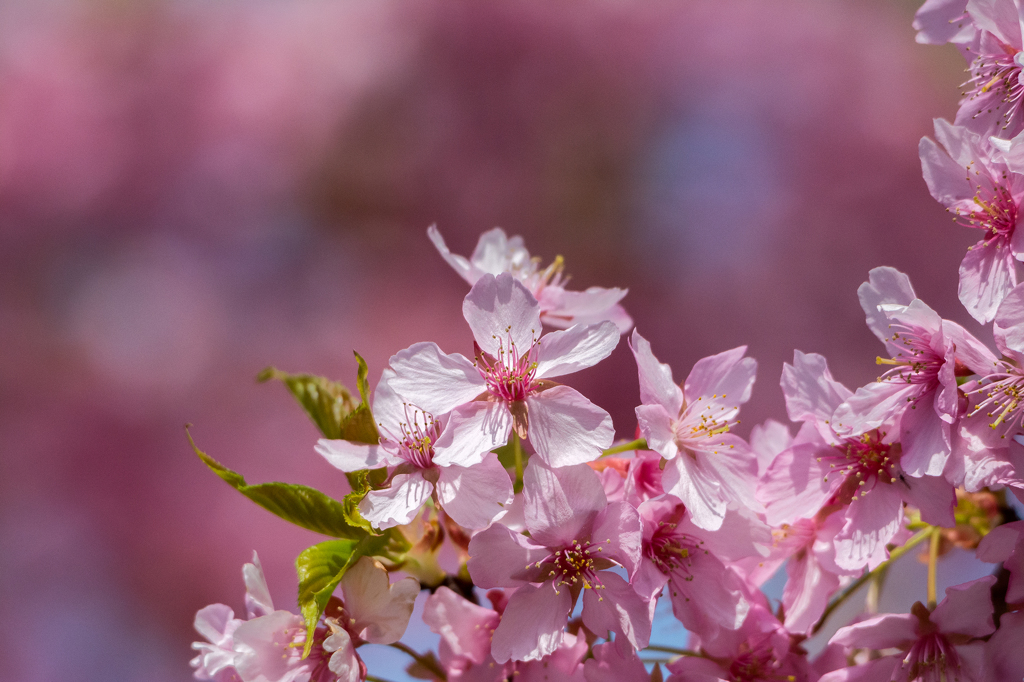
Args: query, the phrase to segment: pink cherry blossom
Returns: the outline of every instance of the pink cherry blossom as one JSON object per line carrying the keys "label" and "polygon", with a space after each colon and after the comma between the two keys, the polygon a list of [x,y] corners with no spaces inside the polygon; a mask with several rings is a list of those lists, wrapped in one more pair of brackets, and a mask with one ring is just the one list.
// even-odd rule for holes
{"label": "pink cherry blossom", "polygon": [[799,648],[798,643],[763,605],[754,605],[740,629],[733,631],[723,631],[714,640],[697,642],[705,656],[701,658],[684,656],[669,664],[668,668],[673,673],[665,682],[780,682],[784,680],[791,682],[813,682],[817,677],[810,668],[805,651]]}
{"label": "pink cherry blossom", "polygon": [[1009,575],[1007,590],[1005,598],[1007,603],[1024,605],[1024,521],[1017,521],[998,526],[991,530],[980,542],[976,555],[979,560],[991,563],[1002,563]]}
{"label": "pink cherry blossom", "polygon": [[[493,453],[483,450],[479,452],[463,450],[458,460],[436,455],[435,447],[451,416],[445,415],[438,417],[399,396],[392,387],[395,375],[393,369],[385,369],[374,393],[372,412],[380,434],[380,443],[376,445],[325,439],[318,441],[316,449],[329,463],[346,472],[387,465],[392,471],[389,487],[368,492],[358,506],[362,515],[377,528],[386,528],[409,523],[425,502],[433,496],[449,516],[459,524],[468,528],[482,528],[504,513],[506,506],[512,502],[513,490],[510,478]],[[495,437],[484,445],[493,449],[504,443],[503,437]],[[392,357],[392,362],[400,362],[400,354]]]}
{"label": "pink cherry blossom", "polygon": [[634,329],[630,345],[638,366],[642,404],[636,410],[639,426],[650,448],[667,460],[662,481],[665,491],[681,500],[686,506],[697,526],[713,531],[721,525],[729,505],[758,508],[754,495],[758,464],[757,459],[746,442],[728,431],[736,424],[739,406],[749,400],[756,371],[756,360],[744,357],[746,347],[740,347],[701,360],[694,366],[682,387],[675,384],[669,366],[659,362],[652,352],[648,341]]}
{"label": "pink cherry blossom", "polygon": [[979,639],[994,632],[990,589],[996,578],[989,576],[946,589],[946,599],[931,611],[919,602],[914,605],[909,614],[886,614],[842,628],[832,637],[831,642],[847,646],[874,650],[899,649],[901,653],[877,658],[866,664],[840,669],[822,676],[820,682],[888,682],[892,680],[920,680],[924,682],[939,682],[943,680],[958,680],[964,682],[985,682],[988,678],[982,677],[984,645]]}
{"label": "pink cherry blossom", "polygon": [[540,307],[533,295],[507,272],[498,276],[482,275],[465,299],[463,309],[479,350],[474,364],[459,354],[446,355],[434,344],[417,344],[391,359],[395,375],[389,384],[406,399],[435,415],[451,412],[450,418],[434,447],[436,462],[463,462],[493,448],[496,441],[504,443],[513,428],[521,438],[528,438],[539,457],[552,466],[565,466],[594,460],[612,443],[614,432],[610,416],[574,389],[549,380],[590,367],[608,356],[618,343],[619,332],[611,322],[573,327],[541,336]]}
{"label": "pink cherry blossom", "polygon": [[886,544],[891,541],[903,523],[903,501],[917,506],[927,522],[948,526],[954,525],[952,512],[955,502],[954,487],[940,476],[909,477],[904,475],[901,464],[903,456],[900,444],[894,442],[893,429],[884,422],[860,436],[839,436],[833,429],[832,415],[852,396],[850,390],[833,379],[823,356],[795,351],[793,364],[783,367],[782,385],[790,418],[803,424],[792,445],[777,456],[759,483],[757,495],[765,507],[768,525],[778,527],[817,516],[827,504],[834,507],[823,514],[838,513],[845,521],[834,539],[836,566],[845,571],[857,570],[865,566],[873,568],[887,558]]}
{"label": "pink cherry blossom", "polygon": [[973,20],[966,12],[967,0],[927,0],[916,12],[913,26],[917,31],[916,42],[926,44],[936,44],[953,43],[959,46],[969,45],[976,40],[978,31]]}
{"label": "pink cherry blossom", "polygon": [[750,556],[762,557],[766,553],[770,535],[763,523],[733,510],[729,511],[722,526],[715,532],[706,531],[693,524],[686,513],[686,508],[669,496],[643,502],[638,509],[643,525],[643,546],[641,563],[633,582],[634,589],[644,598],[655,598],[667,584],[674,614],[688,630],[708,639],[715,639],[721,629],[735,630],[742,625],[750,608],[749,591],[742,577],[725,563]]}
{"label": "pink cherry blossom", "polygon": [[987,348],[960,326],[941,317],[916,297],[906,275],[888,267],[872,269],[868,280],[857,290],[870,328],[885,345],[891,359],[878,358],[878,363],[892,367],[875,382],[859,389],[835,410],[831,425],[836,434],[856,437],[891,423],[898,424],[902,452],[901,467],[909,476],[942,475],[952,452],[954,424],[965,413],[956,379],[958,373],[986,372],[996,359]]}
{"label": "pink cherry blossom", "polygon": [[482,234],[470,259],[451,253],[436,227],[432,225],[428,230],[428,236],[442,256],[455,271],[472,286],[482,277],[488,274],[496,276],[507,272],[523,283],[539,302],[541,319],[545,325],[565,329],[577,324],[586,324],[608,321],[615,323],[621,333],[627,333],[634,323],[619,302],[627,293],[627,289],[591,287],[583,291],[569,291],[564,287],[569,278],[563,275],[563,262],[560,256],[546,268],[540,269],[537,258],[531,258],[520,236],[509,238],[501,228],[495,228]]}
{"label": "pink cherry blossom", "polygon": [[921,140],[919,148],[925,179],[934,198],[945,206],[959,224],[982,231],[981,239],[969,249],[960,266],[959,298],[966,308],[979,322],[988,323],[994,318],[999,303],[1017,283],[1016,261],[1024,258],[1024,233],[1016,230],[1018,222],[1024,216],[1020,209],[1024,191],[1024,169],[1009,161],[1006,156],[976,133],[960,126],[952,126],[943,120],[935,119],[935,142],[927,138]]}
{"label": "pink cherry blossom", "polygon": [[516,587],[493,638],[492,653],[496,661],[537,660],[553,652],[560,643],[569,614],[581,593],[583,601],[582,622],[593,632],[603,636],[612,630],[636,649],[645,647],[649,639],[654,602],[640,597],[621,576],[607,569],[620,565],[631,578],[639,566],[642,541],[641,523],[635,508],[624,502],[608,503],[597,474],[589,466],[579,465],[553,469],[532,460],[524,475],[525,518],[528,538],[497,523],[473,537],[470,543],[468,569],[477,587]]}

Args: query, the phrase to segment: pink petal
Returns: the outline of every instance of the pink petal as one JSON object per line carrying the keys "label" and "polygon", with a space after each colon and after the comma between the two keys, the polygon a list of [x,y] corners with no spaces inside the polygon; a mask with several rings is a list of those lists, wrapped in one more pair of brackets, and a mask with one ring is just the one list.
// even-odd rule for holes
{"label": "pink petal", "polygon": [[990,175],[985,161],[989,155],[981,149],[981,140],[978,134],[962,126],[955,126],[943,119],[934,119],[935,138],[938,145],[924,138],[919,145],[923,174],[932,196],[952,211],[969,209],[974,203],[975,187],[965,172],[968,165],[974,166],[974,170]]}
{"label": "pink petal", "polygon": [[443,467],[454,465],[467,467],[481,462],[488,453],[506,443],[512,428],[512,417],[507,405],[501,402],[481,401],[473,401],[459,406],[451,412],[440,436],[434,446],[433,464]]}
{"label": "pink petal", "polygon": [[679,413],[683,403],[683,391],[673,380],[671,368],[666,364],[660,363],[653,354],[649,342],[634,329],[631,338],[630,347],[638,367],[641,402],[645,405],[659,405],[665,409],[673,420]]}
{"label": "pink petal", "polygon": [[788,579],[784,588],[782,601],[785,608],[785,627],[792,633],[810,635],[812,629],[824,611],[831,596],[839,588],[839,579],[836,575],[826,572],[816,560],[813,553],[805,552],[800,559],[792,558],[787,564],[787,573]]}
{"label": "pink petal", "polygon": [[719,529],[724,519],[727,504],[722,491],[722,485],[697,464],[689,453],[684,453],[668,462],[663,472],[663,485],[667,493],[676,497],[685,504],[694,524],[700,528],[711,531]]}
{"label": "pink petal", "polygon": [[999,240],[993,240],[989,243],[979,242],[967,252],[960,266],[959,298],[969,313],[980,323],[987,324],[994,319],[998,306],[1009,291],[1017,284],[1015,260],[1007,244]]}
{"label": "pink petal", "polygon": [[853,570],[867,565],[873,567],[886,559],[885,545],[895,534],[903,519],[902,498],[891,484],[876,483],[866,496],[856,496],[846,512],[846,523],[835,539],[836,553],[836,564],[843,569]]}
{"label": "pink petal", "polygon": [[458,354],[445,355],[435,343],[416,343],[391,357],[389,364],[396,374],[388,382],[391,388],[405,399],[436,416],[449,412],[457,406],[472,400],[486,390],[486,385],[480,374],[470,361]]}
{"label": "pink petal", "polygon": [[900,660],[894,656],[886,656],[861,665],[846,667],[826,673],[820,678],[818,682],[888,682],[892,679]]}
{"label": "pink petal", "polygon": [[706,476],[720,482],[723,496],[727,501],[759,511],[763,511],[755,496],[755,490],[757,479],[757,461],[745,440],[729,433],[708,438],[703,444],[706,449],[697,453],[696,466],[706,472]]}
{"label": "pink petal", "polygon": [[967,0],[927,0],[917,11],[912,25],[918,32],[916,36],[916,42],[923,44],[932,44],[939,45],[951,42],[959,42],[967,39],[974,24],[964,17]]}
{"label": "pink petal", "polygon": [[419,584],[414,578],[408,577],[391,584],[385,567],[379,562],[364,555],[346,572],[340,583],[347,613],[352,620],[351,627],[359,637],[375,644],[389,644],[397,641],[403,636],[412,613],[414,602],[420,590]]}
{"label": "pink petal", "polygon": [[222,604],[212,604],[201,609],[197,612],[193,623],[196,631],[211,643],[216,644],[221,644],[225,642],[225,638],[230,629],[232,622],[236,620],[232,608]]}
{"label": "pink petal", "polygon": [[529,438],[538,455],[549,465],[562,467],[592,461],[613,443],[614,431],[611,418],[606,411],[595,405],[577,391],[567,386],[559,385],[527,397]]}
{"label": "pink petal", "polygon": [[995,576],[987,576],[966,583],[950,587],[945,590],[946,597],[933,611],[930,619],[943,633],[968,635],[976,637],[984,637],[994,632],[993,609],[990,590],[996,581]]}
{"label": "pink petal", "polygon": [[290,645],[304,635],[305,629],[302,618],[287,611],[279,610],[271,614],[242,623],[234,633],[237,656],[235,667],[243,680],[267,679],[271,680],[292,679],[304,669],[311,669],[313,660],[301,660],[302,647],[294,647]]}
{"label": "pink petal", "polygon": [[275,611],[260,561],[256,552],[254,550],[252,563],[248,563],[243,566],[243,579],[246,586],[245,602],[249,619],[270,614]]}
{"label": "pink petal", "polygon": [[587,682],[650,682],[651,678],[644,665],[636,654],[632,652],[628,656],[624,657],[613,643],[609,642],[593,647],[593,658],[584,662],[585,673]]}
{"label": "pink petal", "polygon": [[589,530],[598,513],[607,506],[607,500],[599,478],[594,470],[585,464],[552,469],[537,461],[531,461],[524,474],[525,520],[533,541],[551,547],[560,547],[584,537],[584,530]]}
{"label": "pink petal", "polygon": [[646,600],[636,593],[622,577],[609,571],[601,571],[600,576],[603,585],[602,589],[585,589],[583,593],[583,604],[582,619],[587,628],[600,636],[606,636],[610,630],[627,639],[634,649],[642,649],[648,645],[650,638],[655,604],[653,600]]}
{"label": "pink petal", "polygon": [[834,380],[828,368],[825,357],[816,353],[805,354],[797,350],[794,354],[793,365],[784,364],[781,383],[790,420],[795,422],[810,421],[828,423],[837,407],[852,396],[852,392],[840,383]]}
{"label": "pink petal", "polygon": [[753,427],[749,439],[750,446],[758,461],[758,477],[764,475],[773,460],[782,452],[793,444],[794,439],[788,427],[780,422],[770,418],[764,422]]}
{"label": "pink petal", "polygon": [[478,280],[464,300],[463,312],[478,346],[485,352],[498,359],[514,346],[521,355],[527,353],[542,333],[539,304],[529,290],[509,273],[502,273],[497,276],[485,275]]}
{"label": "pink petal", "polygon": [[645,404],[635,408],[639,429],[646,440],[648,447],[666,459],[672,459],[678,455],[679,449],[675,439],[675,433],[673,427],[673,418],[661,404]]}
{"label": "pink petal", "polygon": [[496,524],[473,536],[468,547],[470,558],[467,565],[468,570],[476,586],[485,589],[520,586],[527,581],[541,579],[534,567],[535,563],[547,557],[551,552],[545,547],[537,545],[518,533],[514,532],[500,524]]}
{"label": "pink petal", "polygon": [[[588,653],[588,644],[583,632],[576,635],[567,632],[563,633],[562,642],[554,652],[541,660],[518,663],[512,676],[515,682],[577,682],[587,682],[583,672],[582,658]],[[489,676],[486,680],[476,679],[470,680],[464,677],[458,682],[505,682],[506,678],[495,679]]]}
{"label": "pink petal", "polygon": [[773,542],[772,530],[764,523],[761,516],[748,508],[729,508],[725,514],[722,524],[717,531],[711,532],[700,528],[693,524],[691,515],[687,514],[678,525],[679,532],[702,539],[704,547],[723,560],[732,562],[749,557],[764,557],[768,555]]}
{"label": "pink petal", "polygon": [[905,410],[910,401],[921,393],[925,385],[884,381],[871,383],[858,389],[854,395],[838,407],[832,418],[832,426],[836,433],[847,435],[861,434],[884,425],[895,416]]}
{"label": "pink petal", "polygon": [[631,584],[636,592],[642,597],[646,599],[652,599],[658,595],[669,580],[669,576],[661,572],[650,559],[643,558],[635,575],[633,576]]}
{"label": "pink petal", "polygon": [[516,661],[537,660],[554,652],[561,642],[564,628],[572,607],[572,598],[569,589],[556,590],[551,581],[537,585],[524,585],[511,595],[500,622],[493,635],[491,653],[496,662],[503,663],[511,659]]}
{"label": "pink petal", "polygon": [[615,561],[624,567],[630,578],[635,574],[640,561],[642,545],[642,529],[639,515],[636,509],[626,502],[612,502],[598,513],[591,536],[592,542],[602,548],[601,557]]}
{"label": "pink petal", "polygon": [[941,476],[923,476],[919,478],[904,477],[891,487],[899,486],[898,490],[907,503],[919,509],[923,520],[927,523],[944,527],[955,527],[955,521],[953,511],[956,505],[955,491],[953,486]]}
{"label": "pink petal", "polygon": [[869,328],[883,343],[887,343],[891,335],[888,316],[877,309],[879,305],[892,304],[909,305],[916,297],[908,276],[890,267],[878,267],[869,271],[869,281],[861,284],[857,291],[862,308],[865,312]]}
{"label": "pink petal", "polygon": [[346,473],[369,468],[376,468],[391,463],[392,458],[388,454],[381,446],[361,443],[355,443],[338,439],[319,439],[314,449],[319,454],[331,465]]}
{"label": "pink petal", "polygon": [[499,622],[499,615],[494,611],[475,604],[460,596],[445,586],[441,586],[426,601],[423,612],[423,619],[431,631],[441,636],[455,655],[467,658],[475,663],[480,664],[489,658],[491,646],[491,635]]}
{"label": "pink petal", "polygon": [[1003,43],[1012,46],[1018,51],[1022,50],[1020,21],[1015,4],[1012,0],[970,0],[967,4],[967,11],[979,29],[990,33]]}
{"label": "pink petal", "polygon": [[328,669],[336,675],[339,682],[360,682],[362,678],[360,660],[354,646],[350,634],[344,630],[334,632],[323,641],[323,649],[331,654],[328,664]]}
{"label": "pink petal", "polygon": [[1001,563],[1010,557],[1021,540],[1024,533],[1024,521],[1018,521],[1002,525],[992,529],[980,542],[976,551],[976,555],[979,560],[990,563]]}
{"label": "pink petal", "polygon": [[444,260],[465,280],[472,286],[482,273],[479,269],[470,264],[469,260],[460,255],[452,254],[445,243],[443,238],[435,225],[431,225],[427,231],[428,236]]}
{"label": "pink petal", "polygon": [[[1020,354],[1024,354],[1024,284],[1016,287],[1008,293],[1000,305],[995,317],[995,326],[993,332],[997,344],[1003,351],[1010,350]],[[1019,233],[1024,234],[1023,228]]]}
{"label": "pink petal", "polygon": [[474,529],[484,528],[505,512],[507,507],[511,505],[514,495],[510,477],[494,453],[489,453],[480,463],[470,467],[450,466],[441,468],[436,488],[440,505],[454,521],[465,528]]}
{"label": "pink petal", "polygon": [[495,275],[514,269],[523,270],[530,262],[530,256],[524,245],[523,239],[519,236],[507,237],[505,232],[498,226],[481,234],[470,260],[481,273]]}
{"label": "pink petal", "polygon": [[1019,645],[1024,639],[1024,610],[1012,613],[1006,613],[1001,616],[999,628],[986,644],[986,667],[992,680],[1019,680],[1024,678],[1024,647]]}
{"label": "pink petal", "polygon": [[686,570],[672,571],[668,591],[674,616],[689,630],[708,640],[714,640],[722,630],[736,630],[741,627],[750,609],[750,604],[745,595],[746,590],[743,581],[732,569],[725,566],[715,555],[697,551],[685,560]]}
{"label": "pink petal", "polygon": [[418,471],[411,474],[398,474],[393,477],[390,488],[370,491],[359,504],[359,509],[365,519],[371,523],[375,528],[384,529],[409,523],[432,494],[434,486],[423,478],[422,473]]}
{"label": "pink petal", "polygon": [[[777,526],[814,515],[823,505],[844,478],[830,469],[827,462],[818,459],[835,451],[831,448],[813,443],[800,443],[780,454],[772,463],[759,483],[756,494],[758,500],[765,506],[767,524]],[[832,472],[831,480],[827,480]]]}
{"label": "pink petal", "polygon": [[943,319],[942,328],[947,345],[954,347],[954,358],[960,361],[974,372],[983,376],[991,372],[997,360],[992,351],[983,343],[957,323]]}
{"label": "pink petal", "polygon": [[918,617],[908,614],[885,614],[839,629],[828,642],[858,648],[866,648],[879,650],[893,647],[898,648],[908,648],[911,643],[917,639]]}
{"label": "pink petal", "polygon": [[748,347],[741,346],[730,350],[701,359],[694,365],[683,386],[684,395],[690,404],[702,396],[705,400],[714,395],[724,399],[727,395],[731,405],[741,405],[749,400],[756,375],[757,366],[756,359],[743,357]]}
{"label": "pink petal", "polygon": [[941,419],[932,406],[927,393],[919,402],[904,411],[900,423],[900,438],[903,449],[900,464],[906,473],[913,477],[941,475],[951,451],[950,440],[950,425]]}
{"label": "pink petal", "polygon": [[536,378],[551,378],[576,372],[596,364],[610,355],[619,342],[619,330],[611,321],[588,325],[578,324],[567,330],[552,332],[542,336],[539,343]]}

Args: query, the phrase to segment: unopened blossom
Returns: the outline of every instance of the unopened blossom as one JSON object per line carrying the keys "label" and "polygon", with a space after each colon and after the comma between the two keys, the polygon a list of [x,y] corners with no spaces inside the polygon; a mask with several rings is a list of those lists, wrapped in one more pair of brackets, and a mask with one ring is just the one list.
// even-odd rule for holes
{"label": "unopened blossom", "polygon": [[728,506],[757,506],[753,495],[758,469],[757,459],[746,442],[728,431],[738,423],[739,406],[749,400],[756,371],[756,361],[745,357],[746,347],[739,347],[698,361],[681,387],[673,382],[671,367],[656,360],[647,341],[634,329],[630,345],[638,366],[642,404],[635,409],[639,425],[649,447],[667,460],[662,479],[664,490],[684,502],[696,526],[710,530],[720,528]]}
{"label": "unopened blossom", "polygon": [[[565,680],[573,682],[584,682],[582,660],[588,649],[585,638],[564,632],[561,644],[550,654],[536,661],[510,661],[498,664],[491,655],[491,637],[500,621],[506,603],[501,599],[495,599],[496,610],[473,603],[446,587],[441,587],[425,601],[423,619],[430,629],[440,636],[438,657],[449,682],[504,682],[510,678],[520,682],[542,682],[548,680]],[[497,596],[493,590],[488,596]]]}
{"label": "unopened blossom", "polygon": [[[483,528],[501,514],[512,500],[513,490],[510,478],[494,454],[484,450],[480,452],[461,450],[453,460],[450,452],[436,453],[435,447],[451,417],[446,415],[437,416],[399,395],[393,388],[395,371],[386,368],[374,393],[372,412],[380,435],[379,445],[324,439],[319,440],[315,449],[330,463],[346,473],[386,465],[392,470],[389,487],[368,492],[359,505],[360,513],[377,528],[386,528],[409,523],[425,502],[433,496],[449,516],[459,524],[468,528]],[[504,439],[498,438],[489,442],[491,449],[504,443]],[[400,364],[403,353],[391,358],[392,364]]]}
{"label": "unopened blossom", "polygon": [[832,418],[831,427],[840,436],[859,436],[895,423],[902,448],[901,467],[909,476],[942,475],[952,452],[953,426],[964,413],[965,405],[958,390],[957,375],[987,372],[996,359],[986,347],[956,323],[943,319],[916,296],[906,275],[888,267],[872,269],[868,281],[860,286],[858,293],[870,329],[885,345],[889,358],[877,358],[879,364],[890,368],[874,382],[860,389],[837,408]]}
{"label": "unopened blossom", "polygon": [[580,323],[586,324],[607,321],[615,323],[621,333],[626,333],[632,326],[632,320],[619,303],[627,293],[627,289],[591,287],[582,292],[565,289],[570,277],[563,275],[564,263],[560,256],[546,268],[541,268],[537,258],[531,258],[520,236],[508,237],[501,228],[494,228],[481,235],[471,258],[451,253],[436,227],[432,225],[428,230],[428,236],[447,263],[472,286],[485,274],[496,275],[507,272],[523,283],[539,302],[541,319],[546,325],[564,329]]}
{"label": "unopened blossom", "polygon": [[540,307],[533,295],[509,273],[482,276],[466,297],[462,308],[478,348],[475,363],[458,354],[445,355],[434,343],[419,343],[392,358],[391,366],[396,373],[389,384],[407,400],[436,415],[452,412],[434,447],[436,461],[465,462],[481,456],[507,439],[513,428],[521,438],[528,438],[538,456],[552,466],[565,466],[595,460],[611,443],[615,435],[610,416],[574,389],[550,380],[592,366],[608,356],[619,342],[619,332],[611,322],[576,326],[541,336]]}
{"label": "unopened blossom", "polygon": [[740,629],[733,631],[724,630],[715,639],[707,641],[697,638],[689,646],[698,645],[704,657],[682,656],[667,665],[672,674],[665,682],[812,682],[818,678],[808,663],[806,651],[799,647],[796,640],[763,605],[754,605]]}
{"label": "unopened blossom", "polygon": [[832,377],[823,356],[795,351],[793,364],[783,367],[782,385],[790,418],[803,424],[792,445],[777,456],[758,485],[757,496],[765,508],[767,524],[776,528],[821,515],[838,514],[844,521],[833,539],[836,565],[847,571],[876,566],[887,558],[886,544],[896,535],[903,522],[903,503],[907,502],[919,508],[926,522],[947,526],[953,526],[954,488],[944,477],[926,475],[915,478],[905,475],[901,464],[906,455],[895,438],[894,417],[861,435],[838,435],[833,428],[833,415],[853,394]]}
{"label": "unopened blossom", "polygon": [[834,671],[822,676],[820,682],[884,682],[895,681],[946,682],[987,682],[990,678],[983,676],[984,643],[979,639],[995,632],[990,591],[996,578],[989,576],[946,589],[946,598],[931,611],[918,601],[908,614],[885,614],[839,629],[830,641],[844,646],[881,651],[898,648],[899,653],[876,658],[867,663]]}
{"label": "unopened blossom", "polygon": [[726,563],[750,556],[761,557],[767,553],[770,539],[767,528],[759,521],[736,510],[730,510],[719,530],[712,532],[700,528],[692,523],[685,507],[672,497],[664,496],[643,502],[638,509],[643,525],[643,545],[640,566],[633,581],[634,589],[645,598],[655,598],[666,585],[674,614],[688,630],[707,639],[714,639],[722,629],[735,630],[742,625],[750,608],[750,593],[742,577]]}
{"label": "unopened blossom", "polygon": [[935,119],[935,141],[922,137],[919,147],[924,176],[933,197],[945,206],[958,224],[981,231],[979,242],[970,247],[960,266],[959,298],[973,317],[983,324],[992,321],[999,303],[1017,283],[1016,261],[1024,259],[1024,230],[1017,231],[1018,222],[1024,217],[1020,205],[1024,197],[1024,168],[1008,160],[1005,154],[976,133],[961,126],[952,126],[942,119]]}
{"label": "unopened blossom", "polygon": [[620,574],[607,570],[619,565],[632,578],[639,566],[642,541],[641,522],[636,510],[626,502],[608,503],[597,473],[586,464],[552,469],[537,461],[531,461],[524,474],[525,520],[529,538],[498,523],[476,535],[470,543],[468,570],[478,588],[515,587],[493,636],[492,655],[499,663],[509,660],[536,660],[553,652],[559,646],[570,613],[581,594],[583,602],[582,620],[588,629],[604,637],[610,630],[634,648],[644,648],[649,641],[654,601],[640,597]]}

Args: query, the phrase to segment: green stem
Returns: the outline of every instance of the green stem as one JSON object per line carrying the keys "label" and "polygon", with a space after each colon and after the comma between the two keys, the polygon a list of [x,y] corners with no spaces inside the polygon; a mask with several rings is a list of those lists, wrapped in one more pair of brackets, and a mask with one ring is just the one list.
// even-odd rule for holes
{"label": "green stem", "polygon": [[643,651],[654,651],[668,653],[678,655],[696,657],[702,657],[701,653],[688,650],[665,646],[653,645],[648,645]]}
{"label": "green stem", "polygon": [[882,573],[894,562],[932,534],[932,527],[920,531],[910,538],[903,546],[893,549],[890,553],[889,559],[881,564],[873,570],[863,575],[855,581],[827,607],[812,631],[812,635],[819,631],[832,613],[854,593],[869,580]]}
{"label": "green stem", "polygon": [[513,431],[512,436],[512,440],[516,478],[514,486],[514,492],[520,492],[523,486],[524,462],[523,451],[521,441],[517,433]]}
{"label": "green stem", "polygon": [[367,675],[365,679],[368,682],[391,682],[383,678],[378,677],[369,675]]}
{"label": "green stem", "polygon": [[938,553],[941,539],[941,528],[931,528],[928,563],[927,588],[927,603],[929,609],[934,609],[937,603],[936,588],[936,578]]}
{"label": "green stem", "polygon": [[641,449],[648,449],[647,442],[645,438],[641,438],[630,442],[614,446],[604,451],[600,457],[604,457],[624,452]]}
{"label": "green stem", "polygon": [[435,675],[441,680],[447,682],[447,676],[444,670],[439,667],[432,659],[420,654],[400,641],[387,645],[405,653],[414,659],[415,661]]}

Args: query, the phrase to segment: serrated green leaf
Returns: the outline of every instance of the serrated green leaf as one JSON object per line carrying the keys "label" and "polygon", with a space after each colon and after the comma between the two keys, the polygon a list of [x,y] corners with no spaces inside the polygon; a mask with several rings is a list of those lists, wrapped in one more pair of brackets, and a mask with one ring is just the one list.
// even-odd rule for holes
{"label": "serrated green leaf", "polygon": [[257,381],[264,382],[274,379],[282,381],[306,412],[325,438],[337,439],[342,437],[343,425],[360,406],[366,404],[365,397],[359,405],[345,386],[340,383],[322,377],[306,374],[290,374],[280,371],[273,367],[267,367],[257,377]]}
{"label": "serrated green leaf", "polygon": [[387,536],[375,538],[365,537],[360,540],[335,540],[323,542],[306,549],[295,559],[299,583],[298,603],[307,627],[306,645],[303,656],[308,655],[313,642],[313,634],[331,596],[344,576],[345,572],[363,555],[372,555],[381,550],[387,542]]}
{"label": "serrated green leaf", "polygon": [[227,483],[254,502],[278,516],[301,527],[330,536],[358,541],[368,536],[366,530],[348,522],[344,504],[313,488],[305,486],[276,482],[253,485],[248,485],[242,475],[226,467],[199,449],[186,428],[186,434],[193,450],[204,463]]}

